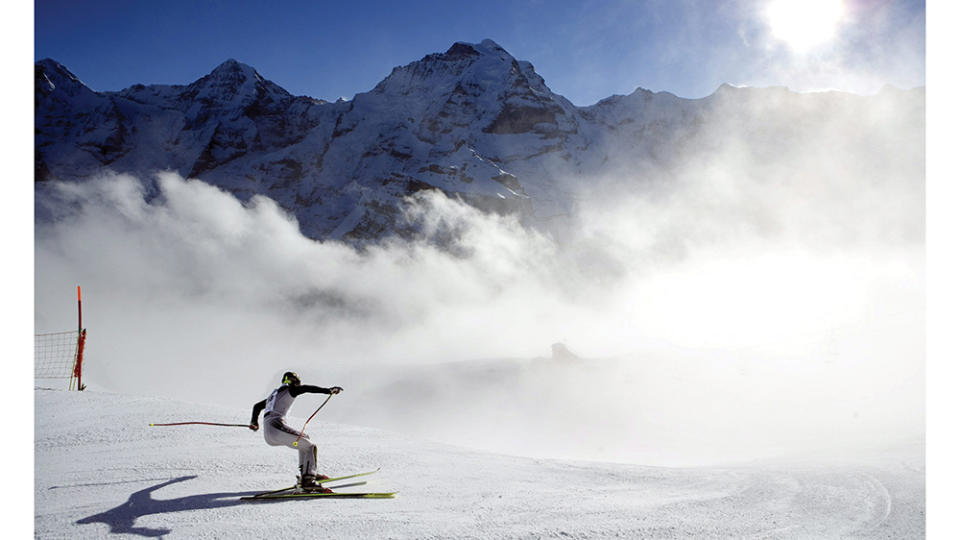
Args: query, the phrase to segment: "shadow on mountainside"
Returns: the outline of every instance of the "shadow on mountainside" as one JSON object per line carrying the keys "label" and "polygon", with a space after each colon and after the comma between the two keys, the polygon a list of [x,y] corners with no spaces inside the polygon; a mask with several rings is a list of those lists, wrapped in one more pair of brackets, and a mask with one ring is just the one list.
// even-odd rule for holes
{"label": "shadow on mountainside", "polygon": [[110,533],[119,534],[134,534],[147,537],[160,537],[170,533],[171,529],[159,528],[155,529],[135,526],[136,520],[140,517],[152,514],[161,514],[186,511],[228,507],[243,504],[238,497],[256,494],[257,492],[208,493],[158,501],[151,496],[153,492],[169,485],[197,478],[196,474],[173,479],[133,493],[126,502],[110,510],[78,520],[76,524],[105,523],[110,527]]}

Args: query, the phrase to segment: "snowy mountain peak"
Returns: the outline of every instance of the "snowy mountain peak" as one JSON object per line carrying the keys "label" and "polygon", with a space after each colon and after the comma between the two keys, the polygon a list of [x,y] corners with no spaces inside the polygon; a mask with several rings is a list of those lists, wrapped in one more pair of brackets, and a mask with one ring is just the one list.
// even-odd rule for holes
{"label": "snowy mountain peak", "polygon": [[478,44],[473,44],[465,42],[456,42],[445,52],[443,56],[448,59],[452,59],[460,57],[487,55],[492,55],[511,60],[514,59],[506,50],[490,39],[485,39]]}
{"label": "snowy mountain peak", "polygon": [[205,107],[216,107],[241,111],[257,102],[286,102],[294,98],[287,91],[262,77],[255,69],[234,59],[228,59],[207,75],[188,85],[182,98],[195,103],[201,104]]}
{"label": "snowy mountain peak", "polygon": [[71,72],[64,66],[58,62],[50,58],[46,58],[36,62],[36,71],[42,71],[51,82],[69,81],[70,83],[83,85],[82,81]]}
{"label": "snowy mountain peak", "polygon": [[58,62],[48,57],[35,63],[35,82],[37,93],[45,96],[57,90],[70,96],[77,96],[84,93],[94,93],[79,78]]}
{"label": "snowy mountain peak", "polygon": [[391,74],[377,85],[373,92],[390,95],[433,95],[437,99],[459,93],[475,95],[488,94],[502,99],[509,94],[549,94],[544,81],[534,70],[532,64],[517,60],[491,39],[486,39],[478,44],[455,42],[446,52],[427,55],[420,60],[394,69]]}
{"label": "snowy mountain peak", "polygon": [[464,58],[465,57],[477,56],[481,53],[475,49],[473,45],[463,42],[456,42],[445,52],[443,56],[448,59]]}
{"label": "snowy mountain peak", "polygon": [[[75,75],[61,64],[49,58],[35,62],[35,98],[34,105],[36,111],[49,109],[50,113],[47,118],[50,125],[55,126],[61,124],[59,128],[53,127],[51,132],[58,132],[62,129],[69,129],[70,123],[64,121],[64,115],[71,116],[65,112],[73,108],[89,111],[95,110],[104,104],[102,96],[88,87]],[[38,128],[47,122],[37,123]]]}
{"label": "snowy mountain peak", "polygon": [[219,79],[246,80],[251,79],[257,81],[263,81],[262,76],[253,68],[236,60],[231,58],[222,63],[210,73],[210,76]]}
{"label": "snowy mountain peak", "polygon": [[248,65],[239,62],[233,59],[229,59],[218,66],[211,72],[207,75],[196,81],[189,86],[193,88],[206,88],[215,87],[238,90],[243,89],[251,89],[260,83],[266,82],[265,80],[255,69]]}
{"label": "snowy mountain peak", "polygon": [[509,54],[501,46],[491,39],[488,38],[481,41],[480,46],[487,50],[496,51],[506,54]]}

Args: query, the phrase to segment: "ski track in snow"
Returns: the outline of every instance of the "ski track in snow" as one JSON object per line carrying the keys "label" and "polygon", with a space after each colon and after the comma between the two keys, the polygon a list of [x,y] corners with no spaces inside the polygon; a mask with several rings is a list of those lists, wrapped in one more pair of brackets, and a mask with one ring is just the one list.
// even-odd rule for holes
{"label": "ski track in snow", "polygon": [[343,491],[400,491],[395,500],[289,500],[248,503],[238,497],[293,484],[296,466],[296,453],[264,444],[261,434],[242,429],[204,426],[148,427],[149,423],[198,418],[243,423],[250,411],[118,394],[36,389],[35,532],[37,538],[275,538],[292,537],[383,538],[924,538],[924,473],[922,463],[904,466],[902,455],[888,461],[841,465],[775,464],[729,467],[676,468],[534,459],[486,453],[414,439],[388,431],[326,423],[316,418],[307,430],[319,447],[321,470],[328,474],[345,474],[382,467],[366,484]]}

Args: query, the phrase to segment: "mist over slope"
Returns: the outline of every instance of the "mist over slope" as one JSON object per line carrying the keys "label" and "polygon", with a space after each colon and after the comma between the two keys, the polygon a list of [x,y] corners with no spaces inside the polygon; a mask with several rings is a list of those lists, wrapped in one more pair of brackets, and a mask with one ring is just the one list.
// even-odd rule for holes
{"label": "mist over slope", "polygon": [[[924,91],[888,89],[875,96],[725,87],[696,101],[642,90],[580,108],[552,93],[530,64],[514,59],[493,42],[460,45],[396,69],[372,91],[333,105],[290,96],[245,65],[230,61],[192,85],[135,87],[113,94],[95,94],[55,62],[38,63],[38,153],[47,171],[37,185],[35,322],[38,332],[74,328],[73,287],[84,287],[90,388],[217,402],[244,412],[268,393],[285,370],[295,369],[310,383],[341,386],[362,396],[364,407],[331,412],[339,419],[507,453],[665,464],[716,463],[809,452],[846,453],[923,437],[924,317]],[[564,364],[539,360],[556,341],[566,343],[583,361]]]}
{"label": "mist over slope", "polygon": [[[885,443],[923,434],[923,249],[908,233],[886,241],[879,235],[893,223],[851,219],[868,234],[811,249],[810,229],[784,230],[771,238],[720,219],[710,228],[699,222],[706,214],[683,213],[667,204],[648,206],[678,217],[663,216],[659,232],[656,212],[606,214],[612,222],[582,229],[585,236],[563,244],[502,216],[486,214],[435,193],[409,201],[408,215],[431,233],[414,242],[390,241],[359,250],[337,242],[318,242],[300,235],[296,222],[265,197],[245,203],[202,182],[167,175],[159,177],[160,196],[147,201],[138,180],[118,175],[59,187],[72,209],[54,224],[37,226],[36,328],[61,330],[74,324],[70,292],[77,282],[85,287],[85,326],[89,329],[86,382],[101,389],[139,388],[154,395],[217,401],[245,410],[268,393],[283,371],[296,368],[311,383],[342,386],[362,394],[367,406],[343,421],[409,430],[427,436],[510,452],[669,463],[744,459],[831,444]],[[559,340],[595,363],[530,369],[529,359],[542,356]],[[489,381],[436,364],[514,357]],[[657,237],[682,226],[702,227],[707,239],[685,233],[676,245]],[[591,441],[553,436],[575,428],[594,433]],[[726,425],[744,430],[734,442]]]}

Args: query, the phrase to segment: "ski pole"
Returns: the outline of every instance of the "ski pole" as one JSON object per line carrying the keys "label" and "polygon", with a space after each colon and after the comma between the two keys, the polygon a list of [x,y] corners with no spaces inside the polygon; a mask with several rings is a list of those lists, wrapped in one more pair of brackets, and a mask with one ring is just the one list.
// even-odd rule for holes
{"label": "ski pole", "polygon": [[169,426],[192,425],[206,425],[215,426],[236,427],[240,427],[249,428],[249,425],[245,424],[239,424],[217,423],[197,421],[190,421],[186,422],[164,423],[151,423],[148,425],[152,427],[159,426]]}
{"label": "ski pole", "polygon": [[326,399],[314,412],[307,420],[304,425],[297,439],[293,443],[293,447],[297,447],[299,441],[302,437],[304,433],[306,426],[325,404],[331,399],[334,394],[332,392]]}

